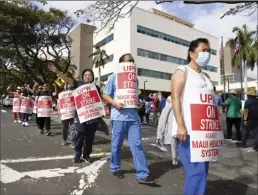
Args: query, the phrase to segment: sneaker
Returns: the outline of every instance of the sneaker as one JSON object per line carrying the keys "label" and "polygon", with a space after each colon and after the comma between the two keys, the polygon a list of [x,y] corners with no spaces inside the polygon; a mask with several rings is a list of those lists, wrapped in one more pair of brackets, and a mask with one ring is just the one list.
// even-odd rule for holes
{"label": "sneaker", "polygon": [[114,173],[113,171],[113,176],[118,177],[116,178],[123,179],[124,177],[124,173],[123,175],[122,171],[115,171]]}
{"label": "sneaker", "polygon": [[84,162],[88,163],[89,164],[93,162],[93,160],[89,157],[83,157],[80,159]]}
{"label": "sneaker", "polygon": [[14,119],[14,123],[17,123],[19,121],[15,120]]}
{"label": "sneaker", "polygon": [[25,122],[22,122],[22,126],[25,126]]}
{"label": "sneaker", "polygon": [[157,180],[152,178],[153,177],[148,176],[147,177],[141,180],[137,180],[137,183],[142,184],[153,184],[157,182]]}
{"label": "sneaker", "polygon": [[242,142],[240,143],[236,143],[237,147],[243,148],[247,148],[247,145]]}
{"label": "sneaker", "polygon": [[29,126],[28,122],[25,122],[24,124],[27,128]]}
{"label": "sneaker", "polygon": [[40,134],[44,134],[44,130],[42,128],[40,131]]}
{"label": "sneaker", "polygon": [[74,149],[75,148],[75,144],[73,143],[71,143],[71,148]]}
{"label": "sneaker", "polygon": [[51,132],[49,131],[47,131],[46,136],[52,135],[51,134]]}
{"label": "sneaker", "polygon": [[22,121],[20,120],[18,120],[18,123],[22,123]]}
{"label": "sneaker", "polygon": [[75,156],[73,160],[73,162],[77,164],[77,163],[81,163],[82,162],[81,158],[80,158],[77,156]]}
{"label": "sneaker", "polygon": [[62,142],[62,146],[68,145],[67,144],[67,143],[64,139]]}

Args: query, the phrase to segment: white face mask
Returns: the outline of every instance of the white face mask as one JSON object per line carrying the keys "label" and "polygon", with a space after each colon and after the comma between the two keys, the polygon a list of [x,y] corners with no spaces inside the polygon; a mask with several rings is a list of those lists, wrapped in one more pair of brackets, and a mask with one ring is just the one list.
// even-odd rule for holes
{"label": "white face mask", "polygon": [[210,56],[211,56],[210,52],[199,52],[198,57],[199,58],[195,59],[196,63],[200,66],[202,67],[208,65],[208,64],[210,60]]}

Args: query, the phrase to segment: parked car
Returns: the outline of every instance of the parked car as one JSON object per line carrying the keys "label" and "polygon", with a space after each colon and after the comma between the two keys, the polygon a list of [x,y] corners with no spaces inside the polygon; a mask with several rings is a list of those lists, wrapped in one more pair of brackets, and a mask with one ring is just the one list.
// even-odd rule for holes
{"label": "parked car", "polygon": [[10,107],[13,105],[13,95],[10,94],[6,96],[3,101],[3,106]]}

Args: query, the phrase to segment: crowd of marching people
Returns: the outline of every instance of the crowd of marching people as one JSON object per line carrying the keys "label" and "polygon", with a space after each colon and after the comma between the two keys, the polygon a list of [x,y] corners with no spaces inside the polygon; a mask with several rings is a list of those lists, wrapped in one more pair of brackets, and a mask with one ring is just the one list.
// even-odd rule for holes
{"label": "crowd of marching people", "polygon": [[[64,82],[61,93],[56,91],[58,86],[54,85],[54,92],[50,91],[49,84],[39,85],[35,84],[31,89],[29,85],[18,87],[14,93],[13,108],[14,123],[20,123],[27,128],[32,112],[36,117],[36,123],[41,134],[51,135],[51,117],[53,110],[53,98],[57,99],[58,108],[62,123],[62,145],[67,145],[69,131],[71,136],[71,145],[75,152],[74,163],[86,162],[92,163],[91,154],[96,131],[100,129],[108,134],[108,128],[103,120],[105,114],[102,100],[111,105],[111,113],[110,117],[112,132],[110,163],[110,170],[112,174],[120,179],[125,178],[121,168],[121,150],[125,137],[128,141],[136,170],[137,182],[141,184],[154,184],[157,180],[151,177],[142,144],[141,125],[144,121],[157,126],[157,144],[161,146],[171,146],[172,162],[176,166],[178,153],[185,172],[185,180],[184,195],[204,195],[206,191],[207,179],[210,161],[217,160],[224,140],[223,132],[219,117],[219,106],[227,110],[227,139],[232,139],[232,124],[237,128],[236,140],[241,141],[240,146],[245,146],[248,135],[247,129],[251,129],[256,139],[254,148],[258,148],[258,101],[254,94],[249,94],[249,98],[245,103],[243,116],[241,112],[241,102],[234,91],[230,91],[230,96],[224,103],[220,102],[215,98],[214,87],[208,77],[202,71],[202,67],[207,65],[210,59],[210,48],[208,39],[199,38],[190,43],[187,59],[189,64],[178,66],[171,79],[171,96],[159,98],[156,93],[150,94],[146,97],[138,96],[138,83],[133,55],[126,53],[120,57],[116,72],[109,77],[103,92],[94,82],[94,72],[90,69],[85,69],[82,73],[81,78],[76,80],[69,73],[65,74],[59,71],[53,62],[48,64],[49,71],[56,73]],[[150,122],[150,113],[154,114]],[[242,137],[240,130],[242,120]],[[160,118],[157,116],[160,111]]]}

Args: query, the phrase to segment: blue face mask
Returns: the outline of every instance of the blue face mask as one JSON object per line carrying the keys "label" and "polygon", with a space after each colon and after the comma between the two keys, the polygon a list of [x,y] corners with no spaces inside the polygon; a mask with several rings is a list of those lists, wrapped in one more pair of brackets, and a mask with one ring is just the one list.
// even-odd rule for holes
{"label": "blue face mask", "polygon": [[199,58],[195,59],[196,63],[201,67],[208,65],[208,64],[210,60],[210,56],[211,56],[210,52],[199,52],[198,57]]}

